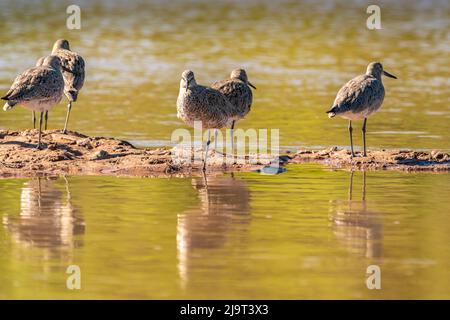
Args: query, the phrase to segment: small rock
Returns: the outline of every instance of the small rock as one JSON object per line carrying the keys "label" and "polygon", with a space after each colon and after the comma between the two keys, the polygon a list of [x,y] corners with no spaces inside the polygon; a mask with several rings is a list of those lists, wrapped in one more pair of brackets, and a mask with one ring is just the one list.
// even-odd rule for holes
{"label": "small rock", "polygon": [[266,166],[261,169],[258,169],[257,172],[259,172],[262,174],[270,175],[274,175],[282,173],[286,171],[287,170],[283,167],[270,166]]}
{"label": "small rock", "polygon": [[336,146],[332,146],[334,147],[330,147],[327,151],[330,153],[338,151],[338,147]]}
{"label": "small rock", "polygon": [[444,153],[437,150],[433,150],[431,153],[431,158],[437,160],[442,160],[444,157],[445,156]]}
{"label": "small rock", "polygon": [[75,143],[79,146],[84,147],[88,149],[93,149],[90,139],[91,138],[84,138],[86,139],[79,140]]}
{"label": "small rock", "polygon": [[283,163],[287,163],[288,161],[292,159],[292,158],[286,155],[282,156],[279,156],[279,162]]}
{"label": "small rock", "polygon": [[98,150],[100,151],[95,152],[93,156],[89,159],[94,160],[100,160],[105,159],[109,157],[109,153],[107,151],[103,150]]}

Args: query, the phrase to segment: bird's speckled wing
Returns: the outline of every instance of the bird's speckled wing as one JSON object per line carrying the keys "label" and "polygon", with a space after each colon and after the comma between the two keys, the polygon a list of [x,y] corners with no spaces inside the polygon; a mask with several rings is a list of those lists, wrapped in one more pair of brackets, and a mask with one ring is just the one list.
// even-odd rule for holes
{"label": "bird's speckled wing", "polygon": [[29,69],[17,76],[8,92],[5,96],[8,100],[15,101],[46,100],[54,97],[55,92],[61,91],[62,94],[64,84],[62,75],[59,71],[46,67],[36,67]]}
{"label": "bird's speckled wing", "polygon": [[246,85],[243,81],[235,79],[228,79],[213,83],[211,87],[221,92],[230,102],[234,107],[233,111],[233,115],[239,118],[243,118],[250,110],[252,102],[252,92],[248,85]]}
{"label": "bird's speckled wing", "polygon": [[202,121],[202,126],[205,128],[222,128],[229,124],[232,117],[232,111],[233,107],[223,94],[213,88],[197,85],[196,86],[184,92],[181,92],[177,102],[178,116],[191,126],[194,121]]}
{"label": "bird's speckled wing", "polygon": [[53,53],[60,58],[65,82],[65,91],[72,89],[79,91],[83,86],[85,77],[85,63],[83,58],[78,54],[69,50],[64,49],[60,49]]}
{"label": "bird's speckled wing", "polygon": [[366,109],[377,108],[380,106],[384,98],[384,88],[382,82],[371,76],[367,75],[362,75],[357,77],[356,77],[345,84],[339,91],[334,102],[334,106],[337,106],[337,113],[343,113],[348,112],[359,113]]}

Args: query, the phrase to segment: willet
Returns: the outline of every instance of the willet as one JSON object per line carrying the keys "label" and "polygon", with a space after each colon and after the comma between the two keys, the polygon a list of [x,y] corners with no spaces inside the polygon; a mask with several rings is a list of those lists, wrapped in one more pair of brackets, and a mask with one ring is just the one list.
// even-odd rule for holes
{"label": "willet", "polygon": [[232,113],[233,107],[226,97],[220,92],[212,88],[196,84],[194,74],[191,70],[187,70],[182,73],[182,78],[180,82],[180,89],[177,101],[177,116],[190,126],[194,126],[194,122],[201,121],[202,127],[208,129],[208,140],[206,144],[206,148],[203,167],[204,171],[206,168],[207,156],[210,143],[210,129],[220,129],[227,126],[232,120]]}
{"label": "willet", "polygon": [[3,107],[4,111],[11,110],[17,103],[28,109],[40,112],[38,150],[41,146],[41,138],[43,113],[50,109],[61,101],[64,89],[64,80],[61,71],[60,59],[52,55],[45,58],[41,66],[34,67],[27,70],[16,77],[10,89],[2,99],[7,101]]}
{"label": "willet", "polygon": [[[255,89],[257,88],[249,82],[245,69],[234,69],[231,73],[230,78],[213,83],[211,87],[221,92],[230,102],[234,106],[233,113],[233,117],[230,131],[232,152],[234,151],[234,137],[233,133],[235,122],[245,117],[250,110],[253,98],[251,87]],[[215,144],[217,147],[217,129],[216,134]]]}
{"label": "willet", "polygon": [[363,155],[367,157],[366,148],[366,125],[368,117],[378,111],[382,104],[384,98],[385,92],[381,78],[382,74],[392,78],[397,79],[395,76],[383,70],[382,64],[378,62],[373,62],[368,65],[366,74],[360,75],[347,82],[338,92],[335,100],[330,110],[326,112],[330,119],[337,115],[349,120],[349,130],[352,158],[354,155],[352,133],[352,120],[359,120],[364,119],[362,130],[363,136],[364,151]]}
{"label": "willet", "polygon": [[63,133],[66,133],[71,109],[73,102],[76,102],[78,94],[83,86],[85,77],[85,63],[82,57],[78,54],[70,50],[69,41],[62,39],[56,41],[53,47],[52,54],[58,56],[61,60],[62,68],[62,72],[65,84],[64,89],[64,93],[69,101]]}

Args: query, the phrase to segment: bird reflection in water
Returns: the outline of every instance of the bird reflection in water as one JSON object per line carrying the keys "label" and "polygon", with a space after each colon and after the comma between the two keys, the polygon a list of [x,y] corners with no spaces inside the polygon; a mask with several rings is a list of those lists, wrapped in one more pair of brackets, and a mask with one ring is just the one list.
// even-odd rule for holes
{"label": "bird reflection in water", "polygon": [[226,245],[227,241],[236,240],[236,237],[245,236],[250,220],[250,191],[245,180],[237,179],[233,176],[208,176],[204,175],[201,177],[192,179],[192,187],[197,190],[201,204],[199,208],[189,210],[177,216],[177,246],[178,268],[182,284],[185,286],[188,279],[190,269],[193,269],[193,265],[203,264],[202,259],[214,254],[218,250]]}
{"label": "bird reflection in water", "polygon": [[24,247],[33,247],[44,248],[44,259],[49,258],[71,258],[73,248],[82,245],[81,240],[76,236],[84,234],[85,230],[84,221],[78,209],[72,205],[69,185],[67,180],[64,176],[65,188],[59,187],[56,178],[36,178],[25,183],[21,190],[20,215],[8,215],[4,217],[3,222],[10,232],[13,239]]}
{"label": "bird reflection in water", "polygon": [[383,253],[383,223],[380,214],[374,211],[368,210],[366,195],[366,172],[363,173],[362,200],[354,200],[353,189],[353,182],[354,172],[352,171],[350,177],[350,181],[348,193],[348,200],[342,201],[333,201],[330,208],[331,214],[330,218],[332,222],[332,227],[336,236],[345,247],[352,252],[370,258],[377,258],[382,257]]}

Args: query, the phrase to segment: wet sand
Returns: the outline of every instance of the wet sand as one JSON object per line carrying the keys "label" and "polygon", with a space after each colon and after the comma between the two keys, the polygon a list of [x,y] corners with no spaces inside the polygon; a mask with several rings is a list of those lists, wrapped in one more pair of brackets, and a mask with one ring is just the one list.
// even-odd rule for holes
{"label": "wet sand", "polygon": [[[168,148],[148,149],[136,148],[126,141],[111,138],[99,137],[90,137],[74,132],[63,134],[58,130],[49,130],[44,132],[42,137],[43,149],[37,151],[38,130],[14,131],[0,130],[0,177],[28,177],[48,175],[98,175],[135,176],[184,176],[197,175],[201,173],[201,151],[195,155],[197,161],[191,161],[194,157],[194,153],[190,151],[184,151],[191,154],[187,156],[188,161],[180,162],[174,161],[172,156],[173,150]],[[246,171],[247,172],[260,170],[264,167],[278,161],[284,166],[289,163],[320,163],[336,168],[363,170],[384,169],[419,171],[450,172],[450,154],[437,151],[386,150],[369,152],[367,157],[358,157],[351,159],[349,150],[339,150],[335,147],[325,150],[305,150],[287,154],[275,159],[251,156],[254,161],[243,163],[235,163],[231,160],[225,161],[223,155],[212,151],[208,160],[208,174],[215,174],[226,172]]]}

